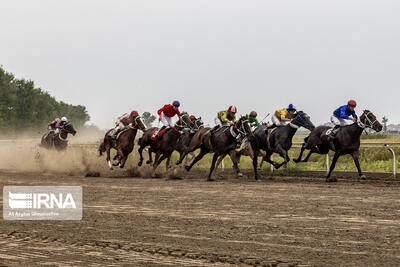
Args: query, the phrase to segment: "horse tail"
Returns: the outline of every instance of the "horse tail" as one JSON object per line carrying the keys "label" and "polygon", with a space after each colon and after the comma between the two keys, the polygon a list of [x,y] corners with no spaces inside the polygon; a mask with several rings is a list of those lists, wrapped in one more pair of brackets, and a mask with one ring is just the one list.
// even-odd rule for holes
{"label": "horse tail", "polygon": [[98,151],[99,149],[99,156],[102,156],[104,154],[102,153],[106,151],[106,150],[105,146],[104,141],[100,144]]}

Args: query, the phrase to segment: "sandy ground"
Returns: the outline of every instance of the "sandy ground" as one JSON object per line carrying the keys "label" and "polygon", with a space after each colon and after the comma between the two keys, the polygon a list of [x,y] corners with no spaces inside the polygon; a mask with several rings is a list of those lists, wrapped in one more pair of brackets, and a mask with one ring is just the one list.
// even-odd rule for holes
{"label": "sandy ground", "polygon": [[250,174],[239,180],[229,172],[217,175],[218,182],[205,182],[206,171],[195,170],[191,175],[186,175],[184,180],[161,178],[128,178],[126,172],[118,171],[103,173],[101,177],[85,177],[81,175],[42,174],[31,172],[0,172],[0,185],[83,185],[84,203],[83,221],[0,221],[0,262],[6,266],[19,266],[23,264],[96,266],[113,265],[184,265],[191,266],[214,265],[222,266],[232,264],[270,266],[307,266],[312,265],[331,266],[400,266],[400,183],[389,179],[360,182],[355,179],[343,179],[334,184],[326,184],[322,178],[272,177],[263,177],[262,182],[254,183]]}

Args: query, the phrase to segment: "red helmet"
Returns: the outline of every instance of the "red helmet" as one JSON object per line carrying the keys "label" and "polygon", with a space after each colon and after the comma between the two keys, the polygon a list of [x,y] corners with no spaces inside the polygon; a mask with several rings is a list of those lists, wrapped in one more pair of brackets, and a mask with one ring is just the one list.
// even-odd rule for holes
{"label": "red helmet", "polygon": [[136,117],[139,116],[138,112],[134,110],[130,113],[131,118],[132,117]]}
{"label": "red helmet", "polygon": [[348,105],[354,106],[354,108],[357,104],[355,100],[349,100],[348,103]]}
{"label": "red helmet", "polygon": [[229,106],[228,111],[234,113],[238,112],[237,111],[237,108],[234,106]]}
{"label": "red helmet", "polygon": [[257,112],[253,111],[250,112],[250,117],[256,118],[257,116]]}
{"label": "red helmet", "polygon": [[190,118],[192,120],[196,119],[196,117],[194,115],[190,115],[189,119]]}

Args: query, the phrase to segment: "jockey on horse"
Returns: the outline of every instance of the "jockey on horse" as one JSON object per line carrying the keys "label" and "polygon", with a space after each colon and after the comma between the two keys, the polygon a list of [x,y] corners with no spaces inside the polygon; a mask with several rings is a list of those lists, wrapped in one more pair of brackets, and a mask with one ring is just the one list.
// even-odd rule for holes
{"label": "jockey on horse", "polygon": [[288,108],[284,108],[279,110],[276,110],[271,120],[272,120],[272,125],[268,127],[268,129],[272,129],[277,127],[280,126],[284,126],[290,123],[290,122],[293,118],[296,112],[296,108],[293,104],[289,104]]}
{"label": "jockey on horse", "polygon": [[247,115],[247,117],[249,121],[250,126],[252,127],[256,127],[260,125],[260,123],[257,118],[257,112],[255,111],[251,111],[250,114]]}
{"label": "jockey on horse", "polygon": [[128,126],[133,123],[135,118],[139,115],[137,111],[133,110],[130,114],[126,113],[125,113],[119,117],[117,119],[115,123],[116,127],[107,134],[112,138],[112,140],[115,142],[118,135],[120,131],[124,129],[127,125]]}
{"label": "jockey on horse", "polygon": [[48,124],[48,128],[49,130],[48,137],[50,133],[53,133],[53,137],[54,136],[59,133],[61,128],[70,123],[69,122],[68,120],[64,115],[61,119],[57,118],[55,120]]}
{"label": "jockey on horse", "polygon": [[160,109],[159,109],[157,113],[159,116],[159,121],[161,121],[163,125],[159,130],[155,132],[152,138],[154,139],[158,139],[159,135],[160,132],[168,127],[174,128],[174,124],[172,122],[172,116],[173,118],[176,114],[180,119],[181,115],[181,114],[179,110],[180,105],[180,101],[175,100],[172,104],[173,105],[169,104],[163,105],[165,106]]}
{"label": "jockey on horse", "polygon": [[217,117],[215,119],[216,126],[215,126],[210,130],[210,134],[213,135],[220,127],[225,126],[229,126],[234,125],[236,121],[236,117],[237,109],[235,106],[228,106],[230,107],[226,110],[221,111],[217,113]]}
{"label": "jockey on horse", "polygon": [[332,116],[331,117],[331,122],[335,125],[330,134],[329,133],[329,138],[331,139],[335,139],[336,135],[342,125],[343,126],[350,125],[357,121],[357,116],[355,112],[355,108],[357,104],[355,100],[349,100],[347,104],[348,105],[345,105],[341,106],[334,111]]}

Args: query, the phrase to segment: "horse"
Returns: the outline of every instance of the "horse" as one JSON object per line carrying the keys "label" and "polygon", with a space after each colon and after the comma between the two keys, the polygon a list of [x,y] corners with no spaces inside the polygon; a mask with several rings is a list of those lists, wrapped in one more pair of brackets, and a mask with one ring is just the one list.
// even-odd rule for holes
{"label": "horse", "polygon": [[239,134],[243,137],[254,137],[250,127],[247,117],[241,117],[234,125],[222,127],[218,130],[212,135],[210,133],[210,128],[204,128],[199,131],[192,139],[189,148],[188,152],[192,152],[198,148],[201,148],[200,152],[189,166],[185,166],[186,170],[190,171],[192,167],[208,153],[214,153],[207,181],[214,181],[211,177],[212,173],[215,168],[216,162],[219,156],[224,155],[229,153],[231,157],[234,167],[238,176],[242,176],[237,162],[235,149],[237,145],[237,137]]}
{"label": "horse", "polygon": [[[335,152],[328,174],[326,178],[326,182],[336,182],[338,179],[330,177],[338,159],[342,155],[349,154],[352,156],[358,171],[359,177],[364,180],[367,177],[362,173],[359,162],[359,156],[360,138],[362,133],[365,128],[370,128],[378,132],[382,130],[382,126],[371,111],[365,109],[362,114],[356,122],[350,125],[341,127],[334,140],[332,140],[334,145],[335,150],[332,147],[328,139],[327,132],[331,128],[328,126],[319,126],[312,131],[309,136],[305,138],[301,148],[301,151],[298,158],[294,160],[296,163],[301,162],[307,162],[312,153],[327,154],[330,150],[336,151]],[[310,150],[309,154],[302,160],[303,153],[306,149]]]}
{"label": "horse", "polygon": [[41,139],[41,143],[40,146],[45,148],[47,149],[51,149],[53,148],[57,150],[57,151],[61,151],[66,149],[68,145],[68,139],[67,141],[68,134],[72,134],[74,137],[76,133],[77,133],[72,124],[70,123],[69,123],[59,129],[61,130],[56,134],[54,134],[54,131],[49,132],[43,135]]}
{"label": "horse", "polygon": [[[134,147],[134,142],[138,129],[145,131],[146,127],[138,114],[133,120],[132,124],[126,127],[118,134],[116,142],[116,147],[112,144],[114,143],[111,136],[110,137],[109,132],[113,130],[113,129],[108,130],[105,135],[103,142],[99,145],[99,156],[102,156],[105,151],[106,153],[106,160],[108,164],[110,170],[113,170],[113,166],[119,166],[120,168],[124,168],[127,159],[129,155],[132,151]],[[111,163],[110,156],[110,151],[113,147],[118,151],[113,160],[119,159],[117,163]]]}
{"label": "horse", "polygon": [[[282,165],[286,165],[290,160],[288,155],[288,151],[292,145],[292,139],[298,128],[303,127],[311,131],[315,128],[309,117],[306,113],[302,111],[298,111],[295,115],[290,123],[284,126],[279,126],[269,134],[267,127],[262,125],[256,128],[254,132],[255,138],[250,141],[253,151],[253,167],[256,181],[259,179],[258,174],[257,168],[258,163],[257,161],[260,150],[264,150],[266,153],[263,160],[271,164],[277,169],[281,167]],[[278,153],[284,160],[281,164],[279,164],[271,160],[271,155],[274,153]]]}
{"label": "horse", "polygon": [[166,170],[168,170],[171,156],[172,152],[175,150],[178,140],[181,135],[181,130],[186,127],[189,127],[191,121],[188,114],[183,114],[175,124],[174,127],[164,129],[159,138],[159,140],[153,140],[152,137],[155,131],[159,131],[157,127],[153,127],[146,130],[143,134],[142,138],[139,139],[139,144],[140,146],[138,151],[140,156],[140,159],[137,166],[142,166],[143,162],[143,157],[142,152],[145,147],[150,146],[148,151],[149,159],[146,164],[153,164],[152,156],[152,152],[156,152],[155,161],[153,165],[154,169],[165,159],[167,159],[166,164]]}
{"label": "horse", "polygon": [[189,126],[191,128],[189,129],[184,130],[178,141],[177,145],[175,149],[179,152],[180,156],[176,164],[177,165],[181,164],[184,158],[186,157],[185,164],[185,166],[187,162],[194,158],[194,153],[190,151],[191,159],[189,160],[189,159],[186,155],[189,148],[190,142],[195,134],[201,129],[204,127],[204,124],[200,116],[199,118],[195,118]]}

